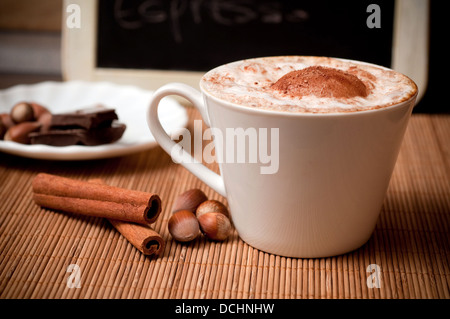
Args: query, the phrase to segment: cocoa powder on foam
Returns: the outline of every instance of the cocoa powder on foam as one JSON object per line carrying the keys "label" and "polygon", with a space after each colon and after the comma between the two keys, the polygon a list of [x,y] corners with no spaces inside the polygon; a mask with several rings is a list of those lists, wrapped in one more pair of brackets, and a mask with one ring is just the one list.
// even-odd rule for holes
{"label": "cocoa powder on foam", "polygon": [[247,107],[278,111],[298,113],[322,113],[351,112],[375,109],[397,104],[410,99],[417,93],[417,88],[414,82],[404,75],[389,69],[370,64],[353,61],[323,57],[287,56],[260,58],[238,61],[224,65],[210,71],[203,76],[200,85],[204,91],[220,99]]}
{"label": "cocoa powder on foam", "polygon": [[310,95],[323,98],[351,98],[357,96],[366,97],[369,93],[365,84],[356,76],[340,70],[321,66],[313,66],[290,72],[283,76],[270,87],[284,94],[299,98]]}

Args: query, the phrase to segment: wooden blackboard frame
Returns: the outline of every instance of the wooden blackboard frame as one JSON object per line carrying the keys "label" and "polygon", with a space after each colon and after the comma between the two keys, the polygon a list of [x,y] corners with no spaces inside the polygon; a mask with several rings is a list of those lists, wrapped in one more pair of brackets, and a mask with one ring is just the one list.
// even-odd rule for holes
{"label": "wooden blackboard frame", "polygon": [[[98,0],[64,0],[63,6],[62,47],[62,67],[64,80],[109,81],[121,84],[135,85],[152,91],[168,82],[183,82],[197,88],[203,72],[128,69],[106,68],[101,68],[96,65],[96,47],[98,7]],[[392,55],[392,68],[411,77],[417,84],[419,88],[419,95],[417,101],[419,101],[425,92],[428,80],[428,69],[429,17],[429,0],[395,0],[394,25]],[[81,24],[79,28],[69,28],[66,23],[66,18],[69,14],[67,11],[70,4],[77,4],[80,9]]]}

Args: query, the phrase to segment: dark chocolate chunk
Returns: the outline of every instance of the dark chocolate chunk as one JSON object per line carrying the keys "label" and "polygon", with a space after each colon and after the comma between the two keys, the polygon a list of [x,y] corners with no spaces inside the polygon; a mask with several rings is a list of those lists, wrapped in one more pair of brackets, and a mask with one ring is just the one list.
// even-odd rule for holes
{"label": "dark chocolate chunk", "polygon": [[80,128],[74,129],[54,129],[44,132],[40,132],[30,133],[29,136],[32,144],[44,144],[54,146],[84,145],[89,146],[93,146],[112,143],[120,139],[126,128],[125,124],[113,122],[111,126],[107,127],[94,128],[89,130]]}
{"label": "dark chocolate chunk", "polygon": [[64,127],[65,129],[70,128],[82,128],[89,129],[93,128],[110,126],[113,120],[117,120],[118,117],[114,109],[101,107],[94,107],[90,108],[82,109],[74,112],[58,114],[53,114],[51,122],[51,128],[58,129]]}

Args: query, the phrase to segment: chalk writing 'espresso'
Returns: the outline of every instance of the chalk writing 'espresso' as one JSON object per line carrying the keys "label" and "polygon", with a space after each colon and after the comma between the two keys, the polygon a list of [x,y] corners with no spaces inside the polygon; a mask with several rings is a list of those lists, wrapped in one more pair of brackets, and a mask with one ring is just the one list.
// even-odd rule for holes
{"label": "chalk writing 'espresso'", "polygon": [[180,19],[185,16],[189,16],[195,24],[201,24],[205,18],[212,19],[215,23],[226,26],[242,25],[256,21],[267,24],[278,24],[283,22],[294,23],[300,23],[309,19],[309,14],[305,11],[301,9],[294,9],[288,12],[284,11],[280,3],[276,2],[266,2],[260,3],[255,0],[246,1],[240,0],[229,1],[219,0],[213,0],[209,1],[201,0],[193,0],[189,1],[177,0],[168,1],[158,0],[146,0],[133,7],[125,6],[123,0],[116,0],[114,8],[114,14],[116,22],[124,29],[139,29],[148,24],[170,23],[170,27],[175,41],[180,44],[183,40],[180,23]]}

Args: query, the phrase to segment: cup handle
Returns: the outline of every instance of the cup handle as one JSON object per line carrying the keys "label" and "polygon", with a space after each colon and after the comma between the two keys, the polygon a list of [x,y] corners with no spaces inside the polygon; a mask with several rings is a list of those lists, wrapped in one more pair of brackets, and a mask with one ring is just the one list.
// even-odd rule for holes
{"label": "cup handle", "polygon": [[[159,119],[157,110],[161,99],[170,95],[178,95],[186,99],[194,105],[199,111],[206,125],[210,126],[208,114],[200,92],[197,90],[183,83],[169,83],[156,90],[152,97],[147,113],[147,122],[151,132],[158,143],[172,158],[175,162],[179,163],[222,196],[226,196],[225,186],[222,177],[211,170],[198,161],[183,149],[181,149],[181,146],[173,141],[165,131],[162,126]],[[177,151],[173,151],[176,146]]]}

